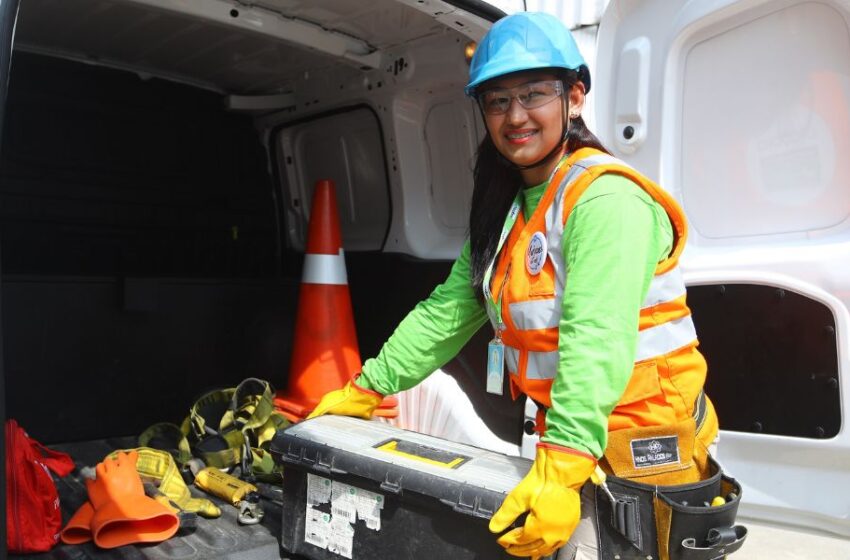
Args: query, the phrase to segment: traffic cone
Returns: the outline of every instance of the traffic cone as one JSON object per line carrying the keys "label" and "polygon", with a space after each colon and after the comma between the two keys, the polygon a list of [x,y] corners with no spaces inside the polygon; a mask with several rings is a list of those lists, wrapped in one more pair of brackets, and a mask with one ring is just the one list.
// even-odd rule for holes
{"label": "traffic cone", "polygon": [[[276,408],[292,421],[299,421],[309,414],[327,392],[343,387],[362,367],[357,341],[341,239],[334,183],[328,179],[316,182],[312,203],[295,329],[295,334],[287,390],[278,392],[274,400]],[[397,400],[393,397],[387,397],[376,412],[377,416],[394,417],[398,415]]]}

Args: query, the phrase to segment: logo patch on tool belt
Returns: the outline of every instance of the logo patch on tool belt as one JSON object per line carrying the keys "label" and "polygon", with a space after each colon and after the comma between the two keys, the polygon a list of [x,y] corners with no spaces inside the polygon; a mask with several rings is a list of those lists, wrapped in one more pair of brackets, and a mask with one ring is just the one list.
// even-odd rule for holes
{"label": "logo patch on tool belt", "polygon": [[654,467],[662,465],[679,463],[680,461],[677,435],[631,440],[631,449],[633,461],[635,468],[643,468]]}

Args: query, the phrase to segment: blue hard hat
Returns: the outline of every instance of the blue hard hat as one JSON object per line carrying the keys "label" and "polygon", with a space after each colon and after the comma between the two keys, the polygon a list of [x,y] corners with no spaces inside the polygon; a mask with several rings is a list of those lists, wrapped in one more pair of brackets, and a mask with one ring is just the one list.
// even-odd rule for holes
{"label": "blue hard hat", "polygon": [[496,77],[519,71],[549,68],[560,68],[579,72],[579,79],[584,83],[586,91],[590,91],[590,75],[586,64],[570,32],[558,18],[549,14],[537,12],[520,12],[501,19],[495,23],[477,47],[471,61],[469,81],[465,88],[465,93],[470,96],[474,96],[475,88],[480,84]]}

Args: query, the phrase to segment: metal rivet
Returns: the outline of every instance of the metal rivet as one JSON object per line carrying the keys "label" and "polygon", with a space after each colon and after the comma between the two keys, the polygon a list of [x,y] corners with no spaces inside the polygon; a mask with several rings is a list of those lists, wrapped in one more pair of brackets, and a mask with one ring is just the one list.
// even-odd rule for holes
{"label": "metal rivet", "polygon": [[631,125],[627,126],[623,129],[623,137],[627,140],[629,140],[633,138],[635,130]]}

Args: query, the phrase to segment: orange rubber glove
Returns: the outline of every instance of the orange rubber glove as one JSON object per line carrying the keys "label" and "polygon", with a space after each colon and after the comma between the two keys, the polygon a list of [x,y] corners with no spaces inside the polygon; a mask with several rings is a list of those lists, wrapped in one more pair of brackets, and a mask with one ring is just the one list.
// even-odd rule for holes
{"label": "orange rubber glove", "polygon": [[62,542],[66,544],[81,544],[92,540],[92,535],[90,526],[94,511],[90,501],[85,501],[80,508],[76,511],[60,534]]}
{"label": "orange rubber glove", "polygon": [[112,548],[138,542],[160,542],[166,540],[176,533],[179,527],[178,517],[169,508],[145,495],[142,481],[136,469],[138,455],[135,450],[129,453],[119,452],[115,458],[108,457],[96,466],[96,480],[86,480],[89,498],[94,511],[91,521],[91,533],[96,545],[102,548]]}
{"label": "orange rubber glove", "polygon": [[327,414],[350,416],[370,419],[375,409],[380,405],[384,397],[378,393],[358,386],[352,379],[343,388],[329,392],[323,396],[316,408],[309,414],[308,419]]}
{"label": "orange rubber glove", "polygon": [[596,460],[590,455],[564,447],[541,443],[537,448],[535,461],[525,478],[511,491],[490,521],[489,528],[492,533],[500,533],[506,529],[524,512],[528,512],[524,526],[513,529],[500,537],[497,541],[510,555],[536,558],[549,555],[568,542],[580,519],[580,488],[595,470]]}

